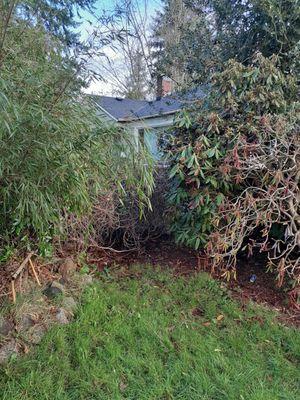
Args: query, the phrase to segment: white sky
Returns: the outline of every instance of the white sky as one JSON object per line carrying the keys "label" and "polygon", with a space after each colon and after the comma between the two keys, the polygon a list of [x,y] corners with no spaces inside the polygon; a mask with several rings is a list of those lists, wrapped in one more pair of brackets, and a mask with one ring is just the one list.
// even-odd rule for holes
{"label": "white sky", "polygon": [[[114,87],[109,81],[105,81],[96,79],[89,84],[89,87],[84,92],[89,93],[107,95],[113,95]],[[89,12],[81,13],[82,20],[81,18],[82,23],[80,27],[80,31],[83,37],[86,37],[92,29],[96,27],[96,20]],[[98,0],[95,4],[95,13],[100,16],[104,9],[109,12],[113,10],[118,0]],[[161,0],[148,0],[148,10],[150,17],[155,16],[156,10],[160,9],[162,5]],[[110,57],[110,60],[120,63],[121,59],[117,52],[116,52],[108,46],[106,49],[103,49],[108,57]],[[95,65],[96,65],[104,61],[100,57],[94,60]],[[145,0],[138,0],[143,4]],[[88,21],[92,21],[92,25],[88,22]]]}

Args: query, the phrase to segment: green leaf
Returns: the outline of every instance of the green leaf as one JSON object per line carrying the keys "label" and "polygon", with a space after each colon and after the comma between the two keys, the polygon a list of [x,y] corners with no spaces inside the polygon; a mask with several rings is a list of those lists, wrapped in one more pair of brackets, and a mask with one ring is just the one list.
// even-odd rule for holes
{"label": "green leaf", "polygon": [[219,193],[216,197],[216,203],[219,207],[220,206],[224,199],[224,195],[221,193]]}

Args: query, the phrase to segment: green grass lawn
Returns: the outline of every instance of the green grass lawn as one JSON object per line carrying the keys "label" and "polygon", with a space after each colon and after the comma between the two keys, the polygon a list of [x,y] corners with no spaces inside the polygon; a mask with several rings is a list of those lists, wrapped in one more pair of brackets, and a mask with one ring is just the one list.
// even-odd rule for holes
{"label": "green grass lawn", "polygon": [[87,289],[82,298],[82,304],[77,313],[74,322],[67,326],[54,327],[45,337],[36,350],[25,356],[12,361],[0,370],[0,391],[2,400],[66,400],[121,399],[144,400],[156,399],[215,400],[253,400],[300,399],[300,372],[299,368],[300,338],[299,331],[275,323],[275,316],[261,307],[250,305],[245,311],[234,301],[229,298],[226,291],[220,287],[220,283],[212,280],[204,273],[188,279],[175,278],[167,272],[160,272],[143,266],[132,267],[133,271],[144,269],[143,276],[126,278],[103,277],[98,283]]}

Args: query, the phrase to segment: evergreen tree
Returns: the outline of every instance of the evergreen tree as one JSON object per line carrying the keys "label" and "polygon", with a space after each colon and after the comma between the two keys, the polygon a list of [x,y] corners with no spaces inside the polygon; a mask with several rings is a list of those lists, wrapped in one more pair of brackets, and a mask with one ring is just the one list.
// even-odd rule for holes
{"label": "evergreen tree", "polygon": [[186,3],[197,15],[202,16],[205,14],[210,17],[214,29],[215,43],[220,45],[222,60],[227,60],[231,58],[235,58],[242,62],[247,62],[257,50],[266,57],[276,54],[280,54],[284,60],[299,42],[300,38],[300,4],[299,0],[192,0],[186,0]]}
{"label": "evergreen tree", "polygon": [[155,61],[156,69],[156,75],[166,75],[173,79],[176,84],[180,85],[184,83],[186,76],[186,71],[184,67],[186,54],[185,49],[181,46],[183,33],[185,25],[193,22],[194,17],[194,13],[189,10],[185,5],[183,0],[164,0],[163,10],[158,12],[154,21],[153,38],[152,42],[153,52],[153,57]]}
{"label": "evergreen tree", "polygon": [[8,0],[8,1],[3,2],[15,4],[15,13],[18,18],[26,19],[28,21],[33,25],[42,25],[48,32],[57,37],[67,45],[80,45],[79,34],[73,31],[80,25],[80,11],[87,10],[92,11],[95,0],[24,0],[17,2]]}
{"label": "evergreen tree", "polygon": [[134,99],[144,99],[147,94],[147,84],[146,77],[147,77],[145,61],[142,53],[138,47],[131,54],[128,71],[129,70],[128,74],[125,78],[125,88],[119,92],[120,94],[127,98]]}
{"label": "evergreen tree", "polygon": [[[276,54],[280,56],[282,70],[289,71],[299,68],[299,61],[300,19],[300,4],[298,0],[178,0],[165,0],[163,11],[157,16],[154,32],[154,46],[157,63],[157,72],[172,74],[175,69],[180,77],[184,77],[181,81],[205,82],[211,73],[219,69],[226,61],[233,58],[247,65],[253,54],[259,51],[266,57]],[[184,17],[181,11],[184,10]]]}

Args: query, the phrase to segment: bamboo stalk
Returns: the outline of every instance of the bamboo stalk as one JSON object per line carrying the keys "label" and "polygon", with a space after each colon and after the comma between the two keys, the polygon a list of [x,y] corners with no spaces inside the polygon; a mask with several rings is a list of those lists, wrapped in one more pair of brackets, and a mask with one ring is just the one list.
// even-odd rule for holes
{"label": "bamboo stalk", "polygon": [[29,263],[31,267],[33,274],[39,286],[41,286],[41,284],[36,271],[33,263],[30,257],[29,262]]}

